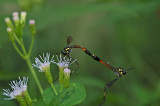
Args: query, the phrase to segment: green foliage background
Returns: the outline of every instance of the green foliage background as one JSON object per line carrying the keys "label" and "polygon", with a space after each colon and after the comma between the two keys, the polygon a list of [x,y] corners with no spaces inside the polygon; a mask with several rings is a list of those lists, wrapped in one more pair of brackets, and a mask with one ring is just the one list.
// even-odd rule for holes
{"label": "green foliage background", "polygon": [[[6,26],[4,22],[4,18],[11,15],[13,11],[27,11],[28,15],[27,19],[35,19],[37,30],[36,41],[33,49],[32,62],[34,61],[34,57],[36,57],[44,52],[49,52],[52,54],[59,52],[66,46],[66,39],[68,35],[72,36],[74,40],[72,44],[82,45],[98,56],[106,62],[110,62],[114,66],[128,68],[133,67],[135,68],[115,83],[109,90],[107,96],[107,101],[105,105],[114,106],[116,105],[121,106],[145,106],[147,105],[156,106],[160,105],[160,81],[159,77],[160,73],[159,69],[160,55],[159,57],[160,51],[160,1],[158,0],[84,0],[82,1],[74,0],[11,0],[1,0],[0,3],[0,93],[5,89],[9,87],[8,83],[12,80],[14,80],[23,75],[29,76],[29,92],[32,98],[36,98],[39,94],[37,87],[32,77],[26,64],[15,51],[6,33]],[[85,86],[87,94],[84,102],[78,105],[83,106],[98,105],[102,98],[105,83],[108,82],[116,77],[113,72],[101,64],[95,61],[80,50],[75,48],[72,52],[72,56],[78,60],[80,67],[76,73],[70,78],[74,81],[81,82]],[[16,106],[17,102],[12,100],[7,102],[3,100],[4,96],[0,95],[0,105],[6,106],[11,105]],[[38,76],[41,81],[44,89],[49,86],[46,81],[43,75],[37,71]],[[26,26],[24,36],[26,47],[30,42],[30,36],[28,32],[28,28]],[[55,79],[58,74],[58,68],[54,67],[52,73]]]}

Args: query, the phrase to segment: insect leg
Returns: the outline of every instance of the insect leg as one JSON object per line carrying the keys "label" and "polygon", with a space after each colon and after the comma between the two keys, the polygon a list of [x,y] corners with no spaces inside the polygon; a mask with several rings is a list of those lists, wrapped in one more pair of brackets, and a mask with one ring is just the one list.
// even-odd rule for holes
{"label": "insect leg", "polygon": [[105,103],[106,99],[106,96],[108,88],[112,86],[118,79],[119,78],[117,78],[113,80],[108,83],[106,83],[104,90],[104,94],[102,102],[98,105],[101,106]]}
{"label": "insect leg", "polygon": [[[70,75],[72,75],[76,70],[77,72],[77,70],[80,66],[80,65],[77,61],[77,59],[75,62],[77,66],[74,70],[75,71],[72,71]],[[72,58],[74,62],[75,59],[69,56],[69,58]]]}
{"label": "insect leg", "polygon": [[[57,81],[59,79],[59,75],[53,82],[53,83]],[[56,53],[54,54],[59,55],[61,53]]]}

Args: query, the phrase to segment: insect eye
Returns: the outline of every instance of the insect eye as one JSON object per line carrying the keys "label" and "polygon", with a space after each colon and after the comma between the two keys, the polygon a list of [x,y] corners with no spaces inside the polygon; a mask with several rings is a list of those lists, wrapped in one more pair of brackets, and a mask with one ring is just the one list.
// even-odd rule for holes
{"label": "insect eye", "polygon": [[120,70],[120,74],[123,74],[122,70],[121,72]]}
{"label": "insect eye", "polygon": [[120,67],[117,71],[122,72],[123,71]]}

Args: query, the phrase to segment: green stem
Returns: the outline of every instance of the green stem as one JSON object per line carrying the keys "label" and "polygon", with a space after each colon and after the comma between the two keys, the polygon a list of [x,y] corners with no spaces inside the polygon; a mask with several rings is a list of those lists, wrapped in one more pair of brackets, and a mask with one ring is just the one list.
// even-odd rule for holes
{"label": "green stem", "polygon": [[26,59],[26,60],[28,67],[29,67],[32,74],[35,80],[40,91],[41,95],[43,95],[43,90],[37,76],[33,68],[32,69],[32,65],[31,62],[29,58]]}
{"label": "green stem", "polygon": [[15,32],[13,35],[16,40],[18,43],[19,44],[21,44],[19,39],[16,35]]}
{"label": "green stem", "polygon": [[20,43],[22,43],[20,45],[25,56],[25,59],[28,66],[35,80],[40,91],[41,95],[43,95],[43,90],[37,76],[33,68],[32,69],[32,65],[29,57],[31,56],[28,56],[28,55],[24,46],[23,39],[20,39]]}
{"label": "green stem", "polygon": [[32,55],[31,54],[31,53],[33,46],[35,38],[35,36],[32,36],[32,39],[30,47],[28,52],[28,56]]}
{"label": "green stem", "polygon": [[21,42],[20,46],[21,46],[23,53],[24,51],[25,56],[29,57],[27,54],[26,50],[24,46],[23,39],[21,39],[20,42]]}
{"label": "green stem", "polygon": [[56,96],[57,94],[57,92],[53,84],[54,83],[50,83],[52,88],[55,93]]}
{"label": "green stem", "polygon": [[18,48],[16,44],[15,43],[14,41],[13,44],[13,45],[18,54],[24,59],[25,59],[25,57],[22,53]]}

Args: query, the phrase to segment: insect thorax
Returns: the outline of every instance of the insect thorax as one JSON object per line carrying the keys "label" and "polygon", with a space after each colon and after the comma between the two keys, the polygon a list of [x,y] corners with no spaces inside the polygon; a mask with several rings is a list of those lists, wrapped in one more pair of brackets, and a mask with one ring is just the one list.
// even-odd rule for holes
{"label": "insect thorax", "polygon": [[124,68],[115,68],[114,70],[117,76],[120,77],[126,74],[126,72]]}
{"label": "insect thorax", "polygon": [[71,51],[71,46],[67,46],[63,49],[65,50],[63,51],[65,55],[69,54]]}

